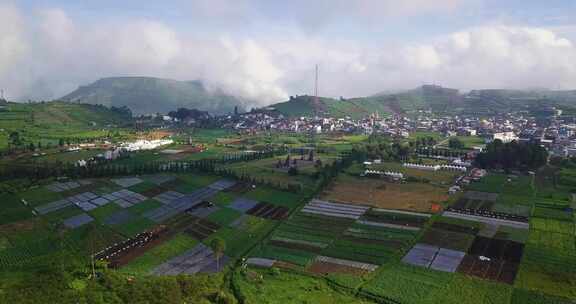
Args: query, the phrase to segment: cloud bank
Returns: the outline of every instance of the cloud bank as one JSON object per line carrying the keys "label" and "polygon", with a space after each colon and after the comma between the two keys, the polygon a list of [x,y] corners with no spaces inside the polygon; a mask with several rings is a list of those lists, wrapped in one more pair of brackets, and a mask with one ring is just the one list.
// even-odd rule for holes
{"label": "cloud bank", "polygon": [[[209,85],[255,101],[257,106],[285,100],[290,95],[313,92],[314,64],[320,64],[320,93],[327,96],[363,96],[386,90],[411,88],[428,82],[465,89],[484,88],[526,88],[531,87],[576,88],[576,47],[572,41],[553,29],[497,24],[490,24],[468,28],[426,39],[385,45],[366,44],[348,37],[329,37],[308,32],[328,25],[347,10],[352,20],[388,17],[399,17],[452,11],[463,5],[463,1],[453,0],[434,2],[419,0],[407,1],[395,6],[396,1],[360,1],[352,7],[339,0],[330,1],[318,0],[312,6],[294,5],[312,12],[325,11],[321,20],[309,20],[307,15],[296,10],[285,24],[300,24],[283,28],[282,35],[266,34],[266,27],[257,35],[235,35],[233,30],[207,34],[172,26],[159,20],[129,18],[100,23],[80,22],[60,8],[41,8],[29,13],[12,3],[0,4],[0,19],[4,25],[0,29],[0,88],[6,89],[11,99],[54,99],[80,86],[108,76],[149,76],[188,80],[200,79]],[[194,10],[205,17],[212,11],[237,21],[258,14],[249,1],[240,0],[235,3],[236,10],[229,9],[227,0],[218,0],[215,7],[208,1],[195,2]]]}

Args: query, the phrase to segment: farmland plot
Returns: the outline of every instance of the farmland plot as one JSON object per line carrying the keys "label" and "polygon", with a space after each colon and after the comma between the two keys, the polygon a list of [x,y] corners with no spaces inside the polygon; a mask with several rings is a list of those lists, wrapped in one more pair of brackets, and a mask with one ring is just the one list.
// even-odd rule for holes
{"label": "farmland plot", "polygon": [[[354,270],[352,264],[359,263],[378,266],[390,260],[407,247],[414,239],[420,226],[428,219],[427,215],[385,210],[372,210],[368,207],[319,200],[313,199],[297,213],[278,227],[261,250],[251,254],[257,257],[259,253],[264,257],[306,266],[313,260],[314,262],[309,269],[314,272],[364,272],[365,268]],[[415,229],[407,229],[402,224],[410,223]],[[344,265],[333,261],[348,261],[349,265]],[[323,260],[314,259],[314,256],[324,256]],[[374,222],[366,220],[371,218]]]}
{"label": "farmland plot", "polygon": [[[155,268],[151,273],[155,275],[164,275],[193,274],[201,272],[214,272],[215,268],[216,260],[214,253],[210,248],[202,244],[198,244],[193,248],[178,256],[171,259]],[[225,266],[229,259],[225,256],[220,259],[220,270]]]}
{"label": "farmland plot", "polygon": [[395,183],[389,183],[381,180],[363,179],[346,176],[340,176],[322,196],[322,199],[329,201],[371,206],[381,208],[405,210],[421,212],[431,212],[433,205],[448,199],[447,188],[423,183],[407,183],[403,184]]}

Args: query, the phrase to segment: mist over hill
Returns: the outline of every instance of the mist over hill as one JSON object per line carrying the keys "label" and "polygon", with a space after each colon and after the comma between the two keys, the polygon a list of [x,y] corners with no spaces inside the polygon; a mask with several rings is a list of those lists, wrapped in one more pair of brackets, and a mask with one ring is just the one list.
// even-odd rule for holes
{"label": "mist over hill", "polygon": [[360,118],[376,112],[383,114],[401,114],[413,111],[424,110],[431,110],[437,113],[456,114],[492,114],[515,110],[524,109],[528,111],[537,110],[547,107],[560,107],[575,110],[576,106],[576,90],[558,91],[541,89],[519,90],[497,89],[485,89],[462,92],[456,89],[443,87],[435,85],[425,85],[411,90],[390,92],[384,92],[365,97],[347,98],[334,99],[321,97],[315,105],[313,97],[307,95],[291,97],[289,101],[279,103],[269,106],[282,114],[288,116],[308,116],[316,114],[323,114],[335,117],[343,117]]}
{"label": "mist over hill", "polygon": [[[345,117],[360,118],[377,112],[383,115],[395,113],[399,114],[419,110],[430,110],[441,113],[460,114],[472,113],[477,114],[487,114],[521,108],[527,109],[544,106],[576,107],[576,91],[558,91],[542,89],[517,90],[497,89],[482,89],[465,92],[436,85],[424,85],[415,89],[402,91],[387,91],[364,97],[342,98],[319,97],[318,103],[314,103],[314,97],[309,95],[291,96],[289,100],[269,105],[269,107],[286,116],[301,116],[324,115],[336,117]],[[195,109],[216,114],[232,113],[236,105],[241,110],[250,110],[250,104],[259,104],[258,102],[231,95],[217,88],[209,88],[200,81],[181,81],[149,77],[111,77],[101,79],[91,84],[83,86],[60,99],[66,101],[118,107],[127,106],[136,114],[166,113],[181,108]]]}
{"label": "mist over hill", "polygon": [[105,105],[118,107],[127,106],[136,114],[165,113],[182,107],[187,108],[192,108],[218,114],[233,112],[235,105],[242,109],[246,107],[249,101],[239,97],[229,95],[219,89],[209,89],[200,81],[181,81],[149,77],[112,77],[101,79],[89,85],[81,86],[76,90],[60,98],[61,100],[74,102]]}

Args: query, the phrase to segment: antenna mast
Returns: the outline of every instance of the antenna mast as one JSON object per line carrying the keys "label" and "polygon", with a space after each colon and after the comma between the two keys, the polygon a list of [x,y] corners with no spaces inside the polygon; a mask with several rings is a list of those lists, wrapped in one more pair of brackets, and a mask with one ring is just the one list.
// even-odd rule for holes
{"label": "antenna mast", "polygon": [[314,108],[315,114],[317,117],[318,113],[319,106],[318,87],[318,64],[316,64],[315,67],[315,80],[314,99]]}

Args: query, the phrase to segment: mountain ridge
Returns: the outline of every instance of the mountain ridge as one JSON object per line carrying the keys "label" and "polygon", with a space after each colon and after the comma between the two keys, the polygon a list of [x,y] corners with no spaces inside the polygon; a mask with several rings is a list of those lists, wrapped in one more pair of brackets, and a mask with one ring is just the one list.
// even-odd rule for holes
{"label": "mountain ridge", "polygon": [[151,77],[110,77],[102,78],[88,85],[80,86],[74,91],[60,98],[59,100],[120,107],[127,106],[136,114],[166,113],[181,107],[192,108],[219,114],[232,112],[235,106],[243,107],[248,101],[240,97],[230,95],[219,89],[210,90],[199,80],[181,81],[170,79]]}

